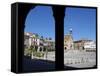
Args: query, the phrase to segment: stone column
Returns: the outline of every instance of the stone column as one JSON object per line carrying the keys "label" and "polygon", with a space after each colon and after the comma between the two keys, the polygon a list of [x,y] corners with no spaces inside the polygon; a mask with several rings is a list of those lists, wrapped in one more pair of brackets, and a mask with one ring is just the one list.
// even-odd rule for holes
{"label": "stone column", "polygon": [[19,64],[18,66],[15,66],[17,74],[19,72],[20,72],[24,71],[22,69],[22,63],[24,55],[24,34],[25,22],[27,15],[31,9],[34,9],[36,5],[33,6],[33,4],[27,4],[27,5],[23,3],[16,3],[16,5],[14,9],[19,12],[16,12],[17,17],[16,15],[15,18],[16,16],[15,20],[18,22],[15,23],[17,27],[15,31],[16,31],[16,37],[17,41],[16,39],[16,45],[14,46],[17,46],[17,49],[15,53],[17,52],[18,56],[15,57],[16,61],[15,59],[16,63],[16,65]]}
{"label": "stone column", "polygon": [[55,42],[56,46],[55,44],[56,48],[55,50],[56,54],[56,69],[59,70],[63,70],[64,68],[64,27],[63,29],[64,25],[64,21],[65,11],[65,7],[63,6],[54,6],[52,7],[53,13],[53,14],[55,21],[56,32],[56,36],[55,40],[56,38]]}

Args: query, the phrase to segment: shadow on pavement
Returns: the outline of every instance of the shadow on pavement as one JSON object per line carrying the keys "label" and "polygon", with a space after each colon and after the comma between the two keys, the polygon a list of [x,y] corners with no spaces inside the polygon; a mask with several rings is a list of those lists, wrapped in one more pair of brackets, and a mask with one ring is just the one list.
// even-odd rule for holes
{"label": "shadow on pavement", "polygon": [[44,71],[55,70],[55,63],[56,62],[47,60],[37,59],[32,59],[28,57],[25,57],[24,55],[23,62],[23,71],[26,72],[30,71],[28,72],[33,71],[33,72],[36,71]]}
{"label": "shadow on pavement", "polygon": [[[49,71],[56,71],[55,64],[55,62],[53,61],[48,60],[36,59],[32,59],[28,57],[25,57],[24,55],[23,62],[23,71],[26,72],[36,72]],[[64,70],[79,70],[79,68],[73,68],[75,67],[64,66]],[[80,68],[81,69],[91,69],[89,68]],[[93,67],[92,68],[93,70]]]}

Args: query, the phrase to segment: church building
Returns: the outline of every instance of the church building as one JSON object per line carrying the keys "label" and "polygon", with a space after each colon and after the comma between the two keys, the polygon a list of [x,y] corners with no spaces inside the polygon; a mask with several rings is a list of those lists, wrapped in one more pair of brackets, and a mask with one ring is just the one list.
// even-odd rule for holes
{"label": "church building", "polygon": [[68,34],[64,36],[64,48],[65,52],[66,50],[70,50],[73,49],[73,40],[72,33],[72,29],[70,29]]}

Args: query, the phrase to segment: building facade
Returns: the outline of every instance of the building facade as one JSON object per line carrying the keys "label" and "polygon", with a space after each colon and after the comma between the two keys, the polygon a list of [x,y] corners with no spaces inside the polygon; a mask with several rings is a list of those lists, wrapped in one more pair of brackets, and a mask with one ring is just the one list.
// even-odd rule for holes
{"label": "building facade", "polygon": [[24,36],[24,44],[25,48],[28,48],[26,49],[30,48],[31,45],[34,49],[35,47],[35,49],[37,52],[41,52],[46,51],[46,50],[51,51],[55,50],[55,41],[54,41],[51,39],[45,39],[42,37],[37,36],[39,35],[32,33],[27,33],[29,32],[26,33],[25,31]]}
{"label": "building facade", "polygon": [[76,40],[78,41],[74,41],[74,49],[77,50],[84,50],[84,43],[87,41],[85,40]]}
{"label": "building facade", "polygon": [[84,39],[82,40],[74,41],[74,49],[79,50],[96,50],[96,43],[92,40]]}
{"label": "building facade", "polygon": [[73,49],[73,40],[72,33],[72,29],[70,29],[68,34],[64,36],[64,50],[69,50]]}
{"label": "building facade", "polygon": [[45,39],[44,46],[47,46],[48,47],[48,51],[55,51],[55,41],[51,39]]}
{"label": "building facade", "polygon": [[96,42],[92,40],[84,39],[79,40],[75,41],[73,39],[72,33],[72,29],[70,29],[68,34],[64,35],[64,48],[65,52],[67,50],[81,50],[79,51],[83,50],[87,50],[90,51],[88,50],[95,51],[96,49]]}
{"label": "building facade", "polygon": [[89,42],[85,42],[84,45],[84,49],[87,51],[94,51],[95,53],[96,49],[96,42],[95,41],[91,41]]}
{"label": "building facade", "polygon": [[68,50],[73,49],[73,39],[71,35],[65,35],[64,40],[64,50]]}

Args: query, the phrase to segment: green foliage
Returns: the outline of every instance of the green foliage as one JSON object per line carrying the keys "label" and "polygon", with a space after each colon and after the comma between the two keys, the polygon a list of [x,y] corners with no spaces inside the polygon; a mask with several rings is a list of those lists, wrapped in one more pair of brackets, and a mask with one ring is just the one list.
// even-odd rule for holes
{"label": "green foliage", "polygon": [[[37,52],[37,46],[30,46],[29,48],[25,48],[25,52],[24,50],[25,55],[29,56],[33,56],[31,55],[38,57],[43,57],[44,55],[44,53],[42,52]],[[32,55],[32,53],[33,53],[33,54]]]}
{"label": "green foliage", "polygon": [[24,50],[25,55],[30,56],[31,56],[32,52],[36,52],[35,48],[33,47],[35,46],[30,46],[29,48],[25,48],[25,52]]}
{"label": "green foliage", "polygon": [[44,53],[40,52],[36,52],[35,55],[37,57],[43,57],[44,55]]}

